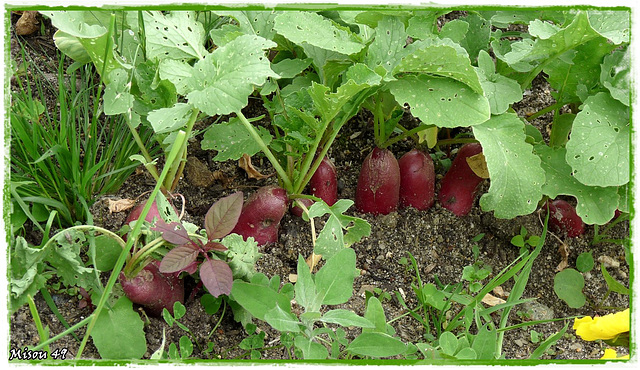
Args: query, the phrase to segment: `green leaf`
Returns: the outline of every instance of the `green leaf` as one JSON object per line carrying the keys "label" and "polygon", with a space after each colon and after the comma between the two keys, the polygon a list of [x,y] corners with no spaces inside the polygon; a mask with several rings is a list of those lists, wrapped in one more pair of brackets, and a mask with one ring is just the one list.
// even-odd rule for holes
{"label": "green leaf", "polygon": [[367,66],[373,70],[378,66],[382,66],[387,72],[391,72],[398,62],[400,57],[404,54],[404,48],[406,44],[407,35],[405,31],[404,25],[399,18],[390,16],[385,16],[378,22],[378,26],[375,29],[375,40],[370,44],[364,61]]}
{"label": "green leaf", "polygon": [[95,237],[96,251],[97,249],[96,258],[96,263],[95,268],[100,271],[108,271],[112,270],[122,250],[122,246],[112,237],[105,235],[100,235]]}
{"label": "green leaf", "polygon": [[308,58],[304,59],[286,59],[282,60],[277,63],[272,65],[273,71],[281,77],[279,78],[292,78],[298,75],[306,69],[308,68],[312,61],[311,59]]}
{"label": "green leaf", "polygon": [[355,251],[349,248],[344,248],[326,261],[323,267],[316,273],[315,278],[316,288],[321,304],[326,305],[333,305],[345,303],[353,295],[353,283],[355,276],[357,276]]}
{"label": "green leaf", "polygon": [[587,272],[592,270],[594,266],[594,261],[593,256],[591,251],[587,252],[584,252],[580,254],[577,258],[576,263],[576,268],[581,272]]}
{"label": "green leaf", "polygon": [[509,108],[511,104],[522,100],[522,91],[518,82],[507,77],[495,73],[495,67],[492,59],[487,52],[483,50],[479,52],[478,59],[479,72],[478,74],[485,96],[490,103],[491,114],[498,115],[506,112]]}
{"label": "green leaf", "polygon": [[[205,131],[201,144],[202,150],[208,150],[212,149],[218,151],[217,155],[213,159],[217,161],[236,160],[242,157],[244,153],[252,156],[261,151],[261,148],[237,117],[232,117],[229,122],[218,124],[213,124]],[[272,138],[269,132],[263,126],[257,126],[256,128],[261,137],[263,142],[267,145],[271,142]]]}
{"label": "green leaf", "polygon": [[315,283],[311,274],[309,267],[303,257],[299,254],[298,258],[297,271],[297,280],[294,286],[295,298],[298,304],[305,308],[305,312],[314,312],[320,309],[321,302],[319,302]]}
{"label": "green leaf", "polygon": [[278,305],[282,308],[288,311],[290,310],[290,299],[284,294],[278,292],[262,284],[254,283],[253,278],[251,283],[240,280],[235,280],[232,287],[231,294],[231,298],[239,304],[255,317],[261,320],[264,320],[266,313]]}
{"label": "green leaf", "polygon": [[468,30],[463,39],[458,43],[467,50],[470,59],[473,64],[475,62],[481,50],[488,51],[490,45],[489,43],[491,36],[492,23],[476,13],[471,13],[466,17],[462,19],[469,24]]}
{"label": "green leaf", "polygon": [[281,332],[292,332],[296,333],[301,331],[300,327],[302,324],[294,314],[285,311],[277,305],[265,313],[264,320],[275,329]]}
{"label": "green leaf", "polygon": [[630,83],[631,79],[630,74],[631,59],[629,48],[622,50],[615,50],[612,54],[605,56],[604,60],[601,66],[600,83],[608,89],[612,97],[627,106],[630,106],[630,101],[631,97],[630,90]]}
{"label": "green leaf", "polygon": [[184,96],[191,91],[190,85],[193,74],[193,68],[187,63],[180,61],[169,59],[162,59],[158,66],[158,74],[161,79],[170,81],[175,87],[177,93]]}
{"label": "green leaf", "polygon": [[496,344],[498,340],[498,335],[497,331],[489,329],[489,324],[485,324],[479,331],[475,337],[471,346],[471,348],[475,351],[477,355],[477,359],[484,360],[491,360],[495,359],[496,349]]}
{"label": "green leaf", "polygon": [[383,306],[378,298],[371,296],[366,302],[366,310],[364,316],[367,320],[373,323],[374,327],[370,328],[369,327],[363,328],[363,332],[375,332],[387,334],[387,322]]}
{"label": "green leaf", "polygon": [[565,333],[569,326],[570,322],[567,322],[563,328],[558,332],[550,336],[539,345],[531,354],[529,358],[532,359],[537,359],[541,357],[546,351],[560,339],[564,336]]}
{"label": "green leaf", "polygon": [[493,210],[496,217],[501,218],[509,218],[532,213],[537,207],[537,203],[542,197],[542,186],[545,181],[545,174],[540,165],[540,158],[531,152],[533,147],[525,141],[524,124],[515,114],[506,113],[499,116],[495,116],[485,123],[473,127],[474,136],[479,140],[482,145],[491,181],[489,191],[481,197],[480,204],[483,210],[488,211]]}
{"label": "green leaf", "polygon": [[574,49],[563,54],[559,57],[551,60],[544,68],[544,72],[549,76],[547,79],[553,89],[552,95],[557,101],[568,102],[566,103],[581,101],[585,98],[582,91],[589,93],[593,90],[601,88],[598,84],[603,57],[611,53],[615,46],[607,43],[605,39],[601,37],[597,37],[590,41],[578,46]]}
{"label": "green leaf", "polygon": [[461,19],[456,19],[451,21],[450,21],[443,25],[440,31],[439,37],[443,39],[447,38],[459,44],[464,37],[469,29],[469,23]]}
{"label": "green leaf", "polygon": [[204,46],[205,34],[204,29],[202,24],[196,20],[195,12],[191,11],[175,11],[165,14],[159,11],[143,11],[146,52],[146,56],[151,59],[163,59],[167,58],[181,60],[202,59],[206,53]]}
{"label": "green leaf", "polygon": [[584,288],[584,277],[578,271],[569,268],[557,273],[554,278],[554,291],[559,298],[563,300],[572,308],[580,308],[585,304],[586,298],[581,290]]}
{"label": "green leaf", "polygon": [[586,12],[579,12],[568,26],[552,35],[545,34],[546,38],[539,38],[535,40],[525,39],[521,41],[514,42],[511,46],[511,50],[501,57],[502,59],[518,72],[527,72],[532,70],[542,64],[566,52],[599,36],[599,35],[590,25]]}
{"label": "green leaf", "polygon": [[270,77],[278,78],[279,76],[271,70],[269,59],[265,57],[264,51],[277,45],[273,42],[257,36],[243,35],[223,46],[216,49],[194,64],[188,84],[191,91],[187,93],[187,100],[200,110],[211,116],[228,114],[239,111],[248,104],[248,97],[253,91],[255,86],[260,86]]}
{"label": "green leaf", "polygon": [[303,359],[307,360],[318,359],[327,359],[329,354],[326,348],[321,344],[317,342],[309,340],[309,339],[301,335],[297,335],[294,340],[295,347],[301,350],[303,354]]}
{"label": "green leaf", "polygon": [[630,290],[623,285],[612,277],[611,276],[606,269],[604,263],[602,263],[601,266],[601,271],[609,289],[610,290],[624,295],[628,295],[630,294]]}
{"label": "green leaf", "polygon": [[272,40],[276,34],[274,27],[275,19],[280,12],[274,11],[213,11],[213,13],[219,16],[226,16],[234,18],[238,24],[238,30],[243,34],[256,35],[267,39]]}
{"label": "green leaf", "polygon": [[562,148],[551,148],[545,145],[536,145],[535,150],[536,154],[540,156],[541,160],[541,165],[545,172],[546,182],[542,189],[543,193],[553,199],[560,195],[569,195],[574,196],[577,200],[576,212],[586,224],[597,224],[601,225],[607,222],[613,218],[618,202],[617,187],[594,187],[585,185],[578,181],[572,174],[572,170],[565,160],[566,156],[566,149]]}
{"label": "green leaf", "polygon": [[362,219],[357,217],[345,215],[344,212],[353,205],[354,201],[346,199],[339,199],[332,207],[323,202],[316,202],[309,208],[309,217],[314,218],[321,217],[328,213],[330,215],[316,240],[315,253],[320,254],[328,259],[343,249],[349,247],[371,233],[371,227],[369,223]]}
{"label": "green leaf", "polygon": [[489,119],[491,114],[489,102],[482,94],[474,92],[465,84],[449,78],[433,77],[425,74],[416,76],[406,75],[386,84],[398,103],[410,105],[411,113],[425,124],[448,128],[463,127],[481,124]]}
{"label": "green leaf", "polygon": [[104,100],[104,113],[108,115],[114,115],[128,112],[133,106],[134,98],[130,91],[130,81],[128,73],[122,69],[115,69],[109,73],[108,77],[109,83],[105,86]]}
{"label": "green leaf", "polygon": [[440,336],[438,342],[441,349],[443,353],[447,355],[452,356],[456,353],[458,346],[458,338],[452,333],[448,331],[444,331]]}
{"label": "green leaf", "polygon": [[465,50],[458,45],[447,39],[429,39],[415,42],[405,49],[403,57],[397,64],[393,70],[393,75],[410,72],[428,74],[452,79],[468,86],[473,92],[482,94],[482,86]]}
{"label": "green leaf", "polygon": [[193,112],[193,108],[190,104],[184,103],[177,103],[172,107],[159,109],[149,112],[148,117],[147,118],[153,129],[156,134],[171,132],[185,127]]}
{"label": "green leaf", "polygon": [[103,309],[95,322],[91,335],[94,344],[103,359],[140,359],[145,354],[147,347],[144,330],[144,324],[139,315],[134,311],[132,302],[127,297],[120,297],[111,309]]}
{"label": "green leaf", "polygon": [[629,108],[605,93],[600,93],[590,97],[585,101],[582,111],[578,113],[574,121],[570,139],[567,143],[566,161],[572,168],[576,179],[586,185],[599,186],[617,186],[626,184],[630,179],[629,161],[630,147],[629,149],[630,136]]}
{"label": "green leaf", "polygon": [[589,11],[588,14],[589,22],[594,29],[603,36],[611,40],[615,44],[628,43],[630,40],[630,20],[631,14],[629,10],[614,10],[612,11]]}
{"label": "green leaf", "polygon": [[371,321],[365,318],[358,315],[352,311],[343,309],[337,309],[326,312],[319,320],[326,323],[334,323],[345,327],[354,326],[364,328],[374,328],[375,326]]}
{"label": "green leaf", "polygon": [[275,19],[274,29],[279,33],[294,43],[299,44],[306,43],[316,47],[346,55],[355,54],[364,48],[364,44],[360,43],[352,33],[346,28],[341,27],[324,17],[316,13],[301,11],[289,11],[278,15]]}
{"label": "green leaf", "polygon": [[71,58],[78,63],[83,64],[91,62],[91,58],[86,50],[82,44],[77,37],[69,34],[58,29],[53,36],[54,42],[57,48],[61,51],[67,56]]}
{"label": "green leaf", "polygon": [[375,332],[367,332],[361,334],[357,337],[347,346],[346,350],[357,355],[378,358],[395,356],[406,351],[407,347],[402,341],[387,334]]}

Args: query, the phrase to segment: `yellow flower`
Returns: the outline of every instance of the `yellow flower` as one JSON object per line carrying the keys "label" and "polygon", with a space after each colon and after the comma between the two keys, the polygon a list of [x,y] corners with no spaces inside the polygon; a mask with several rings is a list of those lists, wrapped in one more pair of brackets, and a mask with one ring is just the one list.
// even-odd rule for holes
{"label": "yellow flower", "polygon": [[617,356],[617,352],[614,349],[610,348],[606,348],[604,354],[601,358],[602,359],[628,359],[630,358],[629,355],[625,355],[620,357]]}
{"label": "yellow flower", "polygon": [[630,328],[630,312],[628,308],[626,310],[612,314],[593,318],[589,316],[584,317],[579,319],[575,319],[573,329],[576,330],[576,334],[586,341],[593,341],[599,339],[605,340],[614,338],[621,333],[629,332]]}

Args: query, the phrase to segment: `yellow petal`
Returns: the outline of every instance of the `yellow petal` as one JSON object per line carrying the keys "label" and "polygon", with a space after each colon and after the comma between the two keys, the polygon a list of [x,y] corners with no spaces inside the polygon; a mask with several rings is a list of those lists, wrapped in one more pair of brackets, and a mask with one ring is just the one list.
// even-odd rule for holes
{"label": "yellow petal", "polygon": [[599,339],[608,340],[606,339],[611,339],[622,333],[630,331],[630,316],[629,309],[612,314],[593,318],[588,316],[579,319],[575,319],[573,327],[577,335],[581,337],[583,340],[592,341]]}
{"label": "yellow petal", "polygon": [[610,348],[606,348],[604,354],[601,358],[602,359],[629,359],[629,355],[625,355],[620,357],[617,356],[617,352],[614,349]]}

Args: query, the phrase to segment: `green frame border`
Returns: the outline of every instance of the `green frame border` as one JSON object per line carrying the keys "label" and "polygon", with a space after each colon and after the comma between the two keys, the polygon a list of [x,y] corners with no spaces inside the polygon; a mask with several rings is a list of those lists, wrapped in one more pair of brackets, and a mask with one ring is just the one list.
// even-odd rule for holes
{"label": "green frame border", "polygon": [[[10,148],[10,122],[7,108],[10,104],[10,78],[11,74],[10,53],[11,10],[126,10],[305,10],[314,11],[379,9],[399,11],[431,8],[457,10],[505,10],[516,9],[535,10],[539,9],[552,10],[607,10],[628,11],[631,19],[633,11],[630,6],[604,6],[582,5],[551,6],[489,5],[455,5],[431,3],[422,5],[380,4],[365,4],[361,5],[328,3],[294,4],[276,4],[272,5],[232,3],[211,5],[188,3],[184,4],[140,5],[121,5],[111,4],[83,6],[79,5],[63,6],[4,4],[5,38],[4,42],[5,76],[4,86],[6,94],[4,101],[5,106],[4,117],[4,148]],[[632,335],[629,351],[632,360],[624,361],[591,359],[587,360],[536,360],[522,359],[500,360],[206,360],[202,359],[186,360],[126,360],[122,361],[106,360],[72,360],[18,361],[13,364],[27,364],[75,366],[151,365],[172,364],[204,364],[214,366],[243,366],[299,364],[332,365],[444,365],[448,366],[463,365],[494,365],[527,366],[551,364],[570,364],[589,365],[611,363],[628,364],[637,357],[637,344]],[[636,133],[633,126],[633,104],[630,108],[631,133],[630,138],[630,188],[635,190],[634,153],[633,139]],[[10,156],[5,152],[5,161],[3,191],[3,205],[10,202],[9,182],[10,174]],[[629,299],[632,313],[631,322],[632,334],[635,322],[633,312],[635,274],[634,273],[635,260],[632,254],[630,267],[629,288],[631,292]],[[635,191],[629,195],[630,207],[630,234],[633,248],[634,228],[633,230]],[[5,227],[5,240],[10,246],[10,235],[6,231],[6,226],[10,218],[9,210],[3,207],[3,218]],[[635,90],[631,90],[632,102],[636,97]],[[8,261],[9,247],[6,251]]]}

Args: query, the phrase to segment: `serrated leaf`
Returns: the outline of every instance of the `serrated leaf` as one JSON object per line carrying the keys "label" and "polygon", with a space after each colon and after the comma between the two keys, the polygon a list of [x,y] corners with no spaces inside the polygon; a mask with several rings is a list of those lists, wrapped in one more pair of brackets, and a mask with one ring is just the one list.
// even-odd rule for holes
{"label": "serrated leaf", "polygon": [[220,199],[212,205],[205,215],[205,227],[207,234],[209,240],[219,239],[230,233],[236,225],[241,213],[243,204],[243,192],[237,192]]}
{"label": "serrated leaf", "polygon": [[179,129],[185,127],[193,111],[193,107],[189,104],[183,103],[177,103],[172,107],[159,109],[149,112],[148,117],[147,118],[153,129],[156,134],[171,132]]}
{"label": "serrated leaf", "polygon": [[324,85],[313,82],[311,87],[307,90],[313,101],[317,114],[321,117],[323,122],[330,122],[341,112],[344,106],[351,102],[356,95],[371,86],[367,84],[358,84],[352,78],[338,88],[336,92],[331,92],[329,88]]}
{"label": "serrated leaf", "polygon": [[511,50],[502,57],[507,64],[519,72],[527,72],[532,70],[544,62],[550,60],[595,38],[599,37],[599,34],[591,27],[586,12],[579,12],[568,26],[560,30],[553,35],[545,35],[549,38],[534,40],[526,39],[512,43]]}
{"label": "serrated leaf", "polygon": [[164,14],[159,11],[143,11],[143,16],[145,31],[145,36],[146,56],[151,59],[160,58],[165,59],[165,58],[181,60],[198,59],[202,59],[206,53],[204,46],[205,34],[203,25],[196,20],[195,12],[191,11],[174,11]]}
{"label": "serrated leaf", "polygon": [[323,217],[326,213],[330,215],[323,228],[316,240],[316,246],[314,252],[322,255],[327,259],[343,249],[352,245],[371,233],[371,226],[363,219],[343,214],[355,202],[345,199],[339,199],[332,207],[323,202],[316,202],[309,208],[309,217],[313,218],[318,217]]}
{"label": "serrated leaf", "polygon": [[584,90],[590,92],[594,89],[600,88],[598,85],[599,72],[603,57],[611,53],[615,46],[607,43],[605,38],[597,37],[590,41],[585,43],[566,53],[562,54],[562,58],[556,58],[552,60],[545,66],[544,71],[549,76],[547,79],[553,89],[552,95],[556,100],[566,102],[573,102],[581,100],[582,94],[580,91]]}
{"label": "serrated leaf", "polygon": [[[147,347],[144,330],[144,324],[139,315],[134,311],[132,302],[127,297],[120,297],[111,309],[103,309],[95,322],[91,335],[94,344],[98,350],[102,359],[140,359],[145,354]],[[118,341],[113,339],[118,337]]]}
{"label": "serrated leaf", "polygon": [[234,279],[242,279],[249,281],[256,272],[256,262],[262,255],[259,251],[257,243],[251,236],[245,241],[242,236],[235,234],[230,234],[223,239],[222,243],[228,248],[226,252],[229,266],[233,273]]}
{"label": "serrated leaf", "polygon": [[617,50],[605,57],[601,66],[600,81],[602,85],[608,89],[612,97],[627,106],[630,106],[631,95],[630,92],[630,71],[631,65],[629,48],[622,50]]}
{"label": "serrated leaf", "polygon": [[289,11],[278,15],[275,19],[274,29],[279,33],[294,43],[299,44],[306,43],[316,47],[346,55],[355,54],[364,48],[364,44],[357,41],[354,36],[348,29],[340,27],[326,18],[316,13],[301,11]]}
{"label": "serrated leaf", "polygon": [[567,150],[566,159],[572,168],[574,177],[586,185],[599,186],[617,186],[626,184],[630,177],[629,161],[630,151],[629,145],[630,139],[629,109],[606,93],[599,93],[587,99],[574,121],[570,138],[566,146]]}
{"label": "serrated leaf", "polygon": [[188,84],[191,91],[187,93],[187,100],[200,110],[211,116],[228,114],[239,111],[248,104],[248,97],[253,91],[255,86],[260,86],[270,77],[279,78],[277,74],[271,70],[269,59],[265,57],[264,51],[277,45],[273,42],[257,36],[243,35],[223,46],[216,49],[194,64]]}
{"label": "serrated leaf", "polygon": [[229,295],[232,289],[233,281],[233,274],[228,264],[223,261],[215,259],[206,259],[200,266],[199,276],[203,284],[207,289],[209,293],[215,297],[222,295]]}
{"label": "serrated leaf", "polygon": [[407,345],[398,339],[383,333],[373,332],[366,332],[357,337],[347,346],[346,350],[354,354],[362,356],[367,356],[379,358],[384,357],[390,357],[395,356],[404,352],[407,350]]}
{"label": "serrated leaf", "polygon": [[491,180],[489,191],[481,197],[480,202],[482,209],[488,211],[492,210],[497,218],[511,218],[532,213],[537,207],[537,203],[542,197],[542,186],[545,182],[545,174],[540,165],[540,158],[531,152],[533,147],[525,141],[524,124],[515,114],[507,113],[499,116],[495,116],[485,123],[473,127],[474,136],[481,142]]}
{"label": "serrated leaf", "polygon": [[345,303],[353,295],[353,282],[356,275],[355,264],[355,252],[350,248],[344,248],[326,261],[323,267],[316,273],[315,278],[316,287],[319,297],[318,301],[325,305],[333,305]]}
{"label": "serrated leaf", "polygon": [[488,100],[481,94],[476,93],[463,83],[447,78],[434,77],[425,75],[417,76],[404,76],[395,81],[386,83],[398,103],[409,105],[413,115],[421,120],[424,124],[450,128],[477,125],[489,119],[491,113]]}
{"label": "serrated leaf", "polygon": [[572,169],[566,162],[566,149],[562,148],[551,148],[545,145],[539,145],[535,147],[535,152],[540,156],[542,168],[545,170],[546,182],[542,189],[544,194],[554,199],[559,195],[569,195],[574,196],[577,200],[576,212],[586,224],[603,224],[609,221],[614,215],[618,202],[617,187],[591,187],[583,184],[576,179],[572,174]]}
{"label": "serrated leaf", "polygon": [[[252,157],[262,149],[256,142],[239,119],[233,116],[229,122],[211,125],[205,132],[200,146],[204,150],[212,149],[218,151],[217,155],[213,159],[217,161],[236,160],[242,157],[245,153]],[[257,126],[256,128],[263,142],[267,145],[271,142],[272,138],[269,132],[263,126]]]}
{"label": "serrated leaf", "polygon": [[405,48],[404,54],[393,70],[393,75],[410,72],[428,74],[452,79],[465,85],[476,93],[482,93],[482,87],[465,49],[447,39],[432,39],[418,41]]}

